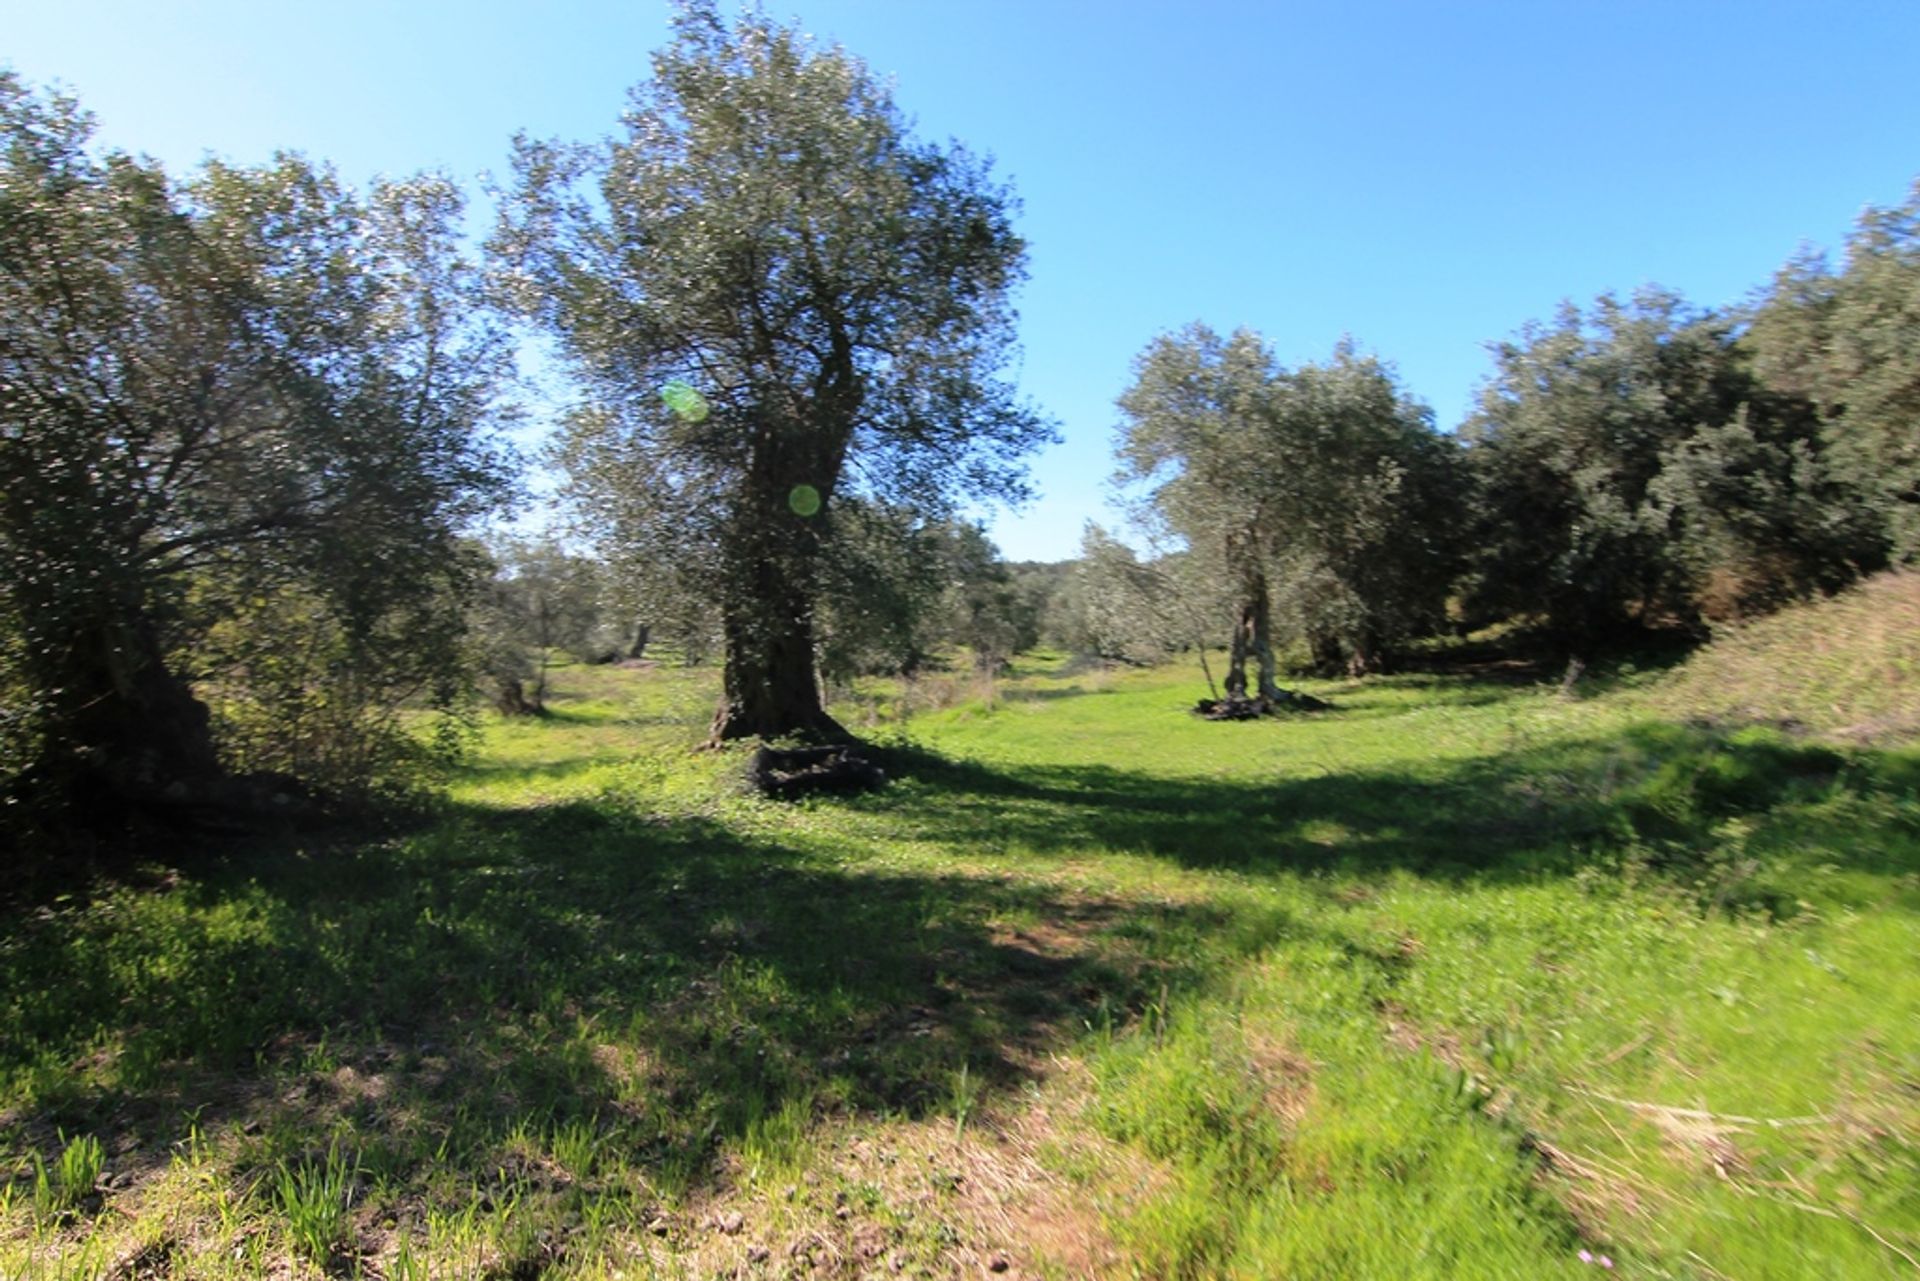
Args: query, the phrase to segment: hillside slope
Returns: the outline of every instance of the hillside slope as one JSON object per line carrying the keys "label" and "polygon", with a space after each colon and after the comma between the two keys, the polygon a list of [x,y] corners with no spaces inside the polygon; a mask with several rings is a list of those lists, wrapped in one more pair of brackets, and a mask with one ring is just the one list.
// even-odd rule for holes
{"label": "hillside slope", "polygon": [[1653,694],[1656,705],[1669,715],[1723,720],[1761,720],[1790,723],[1834,737],[1867,742],[1909,737],[1920,730],[1920,572],[1884,573],[1839,596],[1795,607],[1721,635],[1678,668]]}

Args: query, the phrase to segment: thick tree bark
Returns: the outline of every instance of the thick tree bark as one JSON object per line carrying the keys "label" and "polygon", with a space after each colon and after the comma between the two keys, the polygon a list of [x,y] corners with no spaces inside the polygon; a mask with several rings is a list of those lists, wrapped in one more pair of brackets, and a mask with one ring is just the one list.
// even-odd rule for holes
{"label": "thick tree bark", "polygon": [[638,660],[642,659],[650,639],[651,629],[649,622],[641,621],[636,624],[634,637],[626,656],[628,660]]}
{"label": "thick tree bark", "polygon": [[815,673],[810,603],[787,597],[770,601],[768,610],[753,616],[729,618],[724,626],[725,660],[723,699],[712,728],[712,740],[795,737],[820,742],[846,742],[851,736],[824,710]]}
{"label": "thick tree bark", "polygon": [[1248,697],[1246,666],[1250,656],[1256,661],[1256,697],[1277,700],[1288,696],[1276,685],[1276,666],[1271,644],[1269,591],[1264,572],[1256,568],[1242,570],[1239,613],[1232,637],[1225,688],[1229,700],[1243,700]]}
{"label": "thick tree bark", "polygon": [[712,725],[712,740],[795,737],[818,742],[847,742],[852,736],[824,710],[815,668],[813,588],[820,543],[818,508],[804,516],[795,511],[783,479],[753,485],[748,501],[758,517],[747,522],[730,555],[725,584],[723,701]]}
{"label": "thick tree bark", "polygon": [[827,508],[838,481],[864,391],[853,363],[851,341],[839,316],[827,315],[829,351],[807,391],[783,403],[763,406],[724,557],[723,616],[725,663],[722,704],[712,725],[712,740],[795,737],[822,743],[849,743],[853,737],[824,710],[815,664],[814,597]]}
{"label": "thick tree bark", "polygon": [[[1271,644],[1269,587],[1263,570],[1248,550],[1251,538],[1232,538],[1227,545],[1229,566],[1235,570],[1240,602],[1229,653],[1229,666],[1224,684],[1225,697],[1202,700],[1194,710],[1211,720],[1251,720],[1278,710],[1319,710],[1330,705],[1308,695],[1279,688],[1276,681],[1277,668]],[[1250,656],[1256,664],[1255,693],[1249,698],[1246,667]]]}
{"label": "thick tree bark", "polygon": [[527,696],[523,682],[520,678],[500,676],[495,678],[496,692],[494,703],[496,710],[503,715],[533,717],[544,715],[544,704],[538,693],[532,699]]}

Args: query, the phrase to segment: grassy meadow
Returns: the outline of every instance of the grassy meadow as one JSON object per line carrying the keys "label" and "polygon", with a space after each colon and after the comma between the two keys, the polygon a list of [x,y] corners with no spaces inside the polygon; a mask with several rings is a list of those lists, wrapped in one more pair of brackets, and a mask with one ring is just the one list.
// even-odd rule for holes
{"label": "grassy meadow", "polygon": [[[1796,632],[1733,637],[1674,672],[1601,672],[1570,688],[1525,669],[1457,669],[1307,686],[1335,711],[1256,723],[1204,723],[1185,710],[1205,689],[1191,667],[1111,672],[1032,654],[994,682],[956,674],[860,686],[834,711],[884,752],[896,782],[876,794],[777,804],[747,792],[743,751],[697,751],[718,683],[712,669],[561,667],[549,718],[483,725],[474,758],[432,820],[402,832],[221,843],[49,901],[12,906],[0,929],[0,1277],[1233,1277],[1900,1277],[1920,1272],[1920,758],[1907,714],[1920,700],[1913,632],[1864,624],[1920,601],[1910,577],[1859,618],[1801,610]],[[1840,693],[1820,672],[1880,664]]]}

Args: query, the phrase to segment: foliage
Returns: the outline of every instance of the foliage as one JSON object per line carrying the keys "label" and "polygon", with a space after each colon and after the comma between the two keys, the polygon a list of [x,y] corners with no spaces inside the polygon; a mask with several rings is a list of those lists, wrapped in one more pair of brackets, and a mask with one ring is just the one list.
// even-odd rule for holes
{"label": "foliage", "polygon": [[1019,492],[1019,456],[1048,433],[999,378],[1013,340],[1009,292],[1020,276],[1025,248],[1010,227],[1012,199],[964,149],[916,143],[884,88],[854,59],[750,13],[730,29],[709,4],[689,4],[676,19],[674,44],[654,56],[653,79],[636,89],[624,136],[593,149],[519,140],[514,187],[496,241],[503,294],[556,333],[590,399],[565,450],[574,489],[686,552],[673,561],[710,566],[727,639],[726,700],[718,735],[838,731],[817,705],[813,633],[827,520],[842,493],[859,493],[937,515],[956,489],[987,496]]}
{"label": "foliage", "polygon": [[1143,560],[1132,548],[1091,522],[1083,532],[1080,557],[1075,568],[1079,616],[1070,642],[1075,651],[1134,663],[1155,663],[1183,650],[1194,649],[1202,654],[1219,619],[1230,609],[1219,584],[1220,575],[1202,552],[1193,550],[1168,552]]}
{"label": "foliage", "polygon": [[1039,640],[1039,615],[1032,598],[1017,585],[996,548],[978,525],[958,521],[947,527],[947,585],[943,603],[947,638],[969,651],[978,671],[995,672],[1005,668],[1013,657],[1032,648]]}
{"label": "foliage", "polygon": [[967,649],[979,670],[993,672],[1038,641],[1040,607],[1032,592],[1020,586],[980,527],[961,520],[930,520],[912,511],[853,498],[838,505],[830,520],[829,543],[833,553],[821,568],[821,672],[828,681],[844,686],[854,676],[882,674],[912,676],[944,660],[941,651],[951,648]]}
{"label": "foliage", "polygon": [[20,633],[12,677],[40,702],[38,762],[55,781],[76,771],[100,774],[133,791],[216,772],[206,710],[188,692],[189,681],[235,685],[276,640],[266,616],[241,666],[217,667],[201,644],[216,628],[245,628],[258,601],[290,601],[330,636],[323,698],[353,685],[348,701],[385,711],[427,673],[437,694],[458,684],[457,628],[446,612],[464,587],[465,561],[451,554],[453,529],[498,499],[504,473],[486,443],[505,355],[495,336],[466,320],[468,273],[453,247],[462,201],[452,185],[432,177],[382,185],[360,199],[325,170],[288,155],[256,170],[211,163],[182,184],[148,161],[88,149],[90,122],[70,99],[36,96],[9,75],[0,79],[0,549],[7,566],[5,611]]}
{"label": "foliage", "polygon": [[823,678],[842,687],[854,676],[879,673],[912,675],[928,664],[944,640],[940,610],[950,582],[949,527],[901,506],[847,496],[827,515],[829,554],[820,565],[821,616],[819,662]]}
{"label": "foliage", "polygon": [[1880,558],[1879,534],[1856,489],[1837,469],[1811,407],[1804,399],[1770,390],[1755,379],[1748,354],[1729,320],[1690,309],[1674,294],[1648,289],[1626,302],[1604,294],[1587,313],[1566,305],[1551,326],[1531,325],[1495,351],[1497,370],[1466,429],[1480,500],[1475,606],[1491,615],[1541,613],[1554,633],[1573,645],[1601,644],[1624,624],[1693,623],[1703,612],[1724,617],[1765,609],[1812,590],[1837,588]]}
{"label": "foliage", "polygon": [[1136,363],[1135,381],[1119,402],[1125,419],[1120,447],[1123,479],[1152,482],[1150,500],[1162,520],[1194,550],[1219,562],[1240,616],[1227,688],[1234,690],[1241,649],[1249,645],[1262,656],[1261,693],[1271,694],[1269,619],[1277,589],[1280,610],[1324,666],[1363,671],[1380,665],[1389,646],[1432,629],[1441,617],[1457,557],[1453,542],[1459,491],[1452,445],[1433,430],[1430,412],[1401,391],[1390,369],[1343,340],[1327,364],[1284,370],[1259,336],[1243,329],[1225,340],[1198,325],[1155,341]]}
{"label": "foliage", "polygon": [[1306,363],[1286,377],[1277,409],[1281,438],[1274,465],[1282,498],[1275,516],[1282,529],[1277,548],[1276,606],[1292,633],[1304,638],[1319,668],[1359,673],[1381,667],[1395,647],[1435,631],[1444,619],[1446,599],[1460,568],[1464,478],[1455,442],[1435,432],[1430,410],[1403,391],[1392,368],[1343,339],[1327,364]]}
{"label": "foliage", "polygon": [[[299,582],[253,589],[267,594],[220,602],[193,650],[221,762],[234,773],[278,775],[342,800],[360,803],[416,800],[443,778],[464,747],[470,722],[465,595],[477,572],[465,551],[448,544],[442,583],[417,580],[414,594],[401,594],[371,619],[345,618],[323,591]],[[434,712],[423,725],[420,711]]]}
{"label": "foliage", "polygon": [[1835,274],[1819,256],[1802,254],[1782,269],[1754,315],[1751,335],[1761,376],[1774,388],[1811,399],[1820,408],[1835,469],[1868,496],[1897,555],[1908,562],[1920,557],[1920,211],[1919,180],[1904,205],[1866,210],[1848,241],[1844,266]]}
{"label": "foliage", "polygon": [[496,709],[507,714],[539,714],[544,708],[547,668],[554,650],[560,649],[580,659],[620,657],[632,640],[605,625],[608,590],[600,563],[569,553],[554,540],[501,539],[492,551],[492,577],[475,600],[469,619],[482,668],[493,689]]}

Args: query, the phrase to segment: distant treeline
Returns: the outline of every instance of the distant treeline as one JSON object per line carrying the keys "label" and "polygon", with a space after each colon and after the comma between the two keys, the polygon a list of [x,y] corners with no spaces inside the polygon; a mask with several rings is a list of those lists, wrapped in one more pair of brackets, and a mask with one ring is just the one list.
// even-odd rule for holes
{"label": "distant treeline", "polygon": [[1385,666],[1412,640],[1507,621],[1573,655],[1608,650],[1651,628],[1692,631],[1840,587],[1880,567],[1920,560],[1920,184],[1905,206],[1864,214],[1837,269],[1811,253],[1793,259],[1749,305],[1721,312],[1698,309],[1657,288],[1562,309],[1493,349],[1495,369],[1458,432],[1443,434],[1383,364],[1342,343],[1327,363],[1281,369],[1255,333],[1222,339],[1200,325],[1157,340],[1138,361],[1134,385],[1121,400],[1123,472],[1147,485],[1146,519],[1180,550],[1144,559],[1096,528],[1084,544],[1080,643],[1107,655],[1151,655],[1203,641],[1264,649],[1269,619],[1321,669],[1363,672]]}

